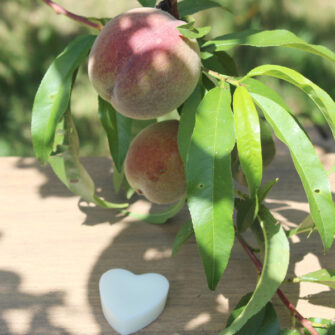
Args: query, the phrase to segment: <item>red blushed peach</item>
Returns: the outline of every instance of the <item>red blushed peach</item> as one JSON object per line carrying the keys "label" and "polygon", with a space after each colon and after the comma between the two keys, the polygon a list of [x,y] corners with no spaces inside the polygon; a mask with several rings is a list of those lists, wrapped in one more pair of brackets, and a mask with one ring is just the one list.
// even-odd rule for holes
{"label": "red blushed peach", "polygon": [[177,141],[178,125],[178,121],[170,120],[153,124],[147,127],[137,135],[131,144],[126,157],[125,164],[125,174],[128,181],[131,186],[137,193],[142,194],[149,200],[154,203],[163,204],[171,203],[181,199],[185,195],[186,191],[185,173],[183,163],[179,153]]}
{"label": "red blushed peach", "polygon": [[105,26],[95,41],[89,56],[88,74],[93,85],[101,97],[111,103],[118,112],[132,118],[139,119],[152,119],[170,112],[182,104],[193,91],[198,81],[200,74],[201,63],[199,55],[199,47],[196,41],[182,36],[176,27],[186,23],[176,19],[167,12],[153,8],[136,8],[116,17]]}

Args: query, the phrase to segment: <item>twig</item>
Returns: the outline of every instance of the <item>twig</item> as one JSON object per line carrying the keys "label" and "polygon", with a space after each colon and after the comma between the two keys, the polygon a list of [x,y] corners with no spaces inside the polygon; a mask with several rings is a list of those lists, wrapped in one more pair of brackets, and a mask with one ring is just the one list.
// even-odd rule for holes
{"label": "twig", "polygon": [[[313,327],[312,323],[308,320],[303,317],[295,308],[294,306],[280,289],[277,289],[277,294],[286,307],[287,307],[298,320],[301,324],[304,327],[313,335],[320,335]],[[237,233],[237,238],[242,247],[245,251],[254,264],[257,270],[257,274],[261,274],[263,267],[263,265],[257,257],[250,249],[248,245],[244,239],[238,234]]]}
{"label": "twig", "polygon": [[96,23],[92,22],[85,17],[77,15],[71,12],[70,12],[61,6],[57,4],[50,0],[40,0],[49,6],[58,14],[64,15],[74,20],[94,28],[102,31],[103,25]]}
{"label": "twig", "polygon": [[177,19],[179,19],[179,15],[177,3],[177,0],[164,0],[162,1],[155,7],[161,9],[168,12],[172,15]]}
{"label": "twig", "polygon": [[177,0],[168,0],[169,4],[170,2],[171,14],[177,19],[179,19],[179,15],[177,3]]}

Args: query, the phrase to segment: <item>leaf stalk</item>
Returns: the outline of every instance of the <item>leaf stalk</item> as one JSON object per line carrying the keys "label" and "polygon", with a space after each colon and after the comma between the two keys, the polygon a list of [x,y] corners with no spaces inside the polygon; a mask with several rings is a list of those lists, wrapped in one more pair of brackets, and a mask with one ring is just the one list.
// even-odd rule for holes
{"label": "leaf stalk", "polygon": [[203,72],[209,76],[220,80],[222,83],[226,82],[232,85],[237,87],[240,86],[245,86],[244,84],[240,83],[241,82],[233,77],[221,74],[217,72],[203,67]]}

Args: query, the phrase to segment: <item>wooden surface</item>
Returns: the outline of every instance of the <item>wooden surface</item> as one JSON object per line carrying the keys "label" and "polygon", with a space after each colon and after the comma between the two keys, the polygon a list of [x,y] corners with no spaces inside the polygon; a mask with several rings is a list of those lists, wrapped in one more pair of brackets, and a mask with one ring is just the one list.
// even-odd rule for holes
{"label": "wooden surface", "polygon": [[[241,296],[254,288],[256,281],[256,274],[252,264],[236,242],[229,265],[216,291],[208,291],[196,245],[193,238],[183,247],[175,258],[170,257],[171,247],[176,231],[188,217],[186,208],[166,225],[156,226],[123,217],[118,211],[100,209],[82,202],[68,191],[56,178],[49,167],[40,167],[34,158],[0,158],[0,335],[32,334],[49,335],[58,334],[75,335],[116,334],[108,325],[102,316],[98,291],[98,281],[101,274],[111,268],[119,267],[128,269],[136,273],[153,272],[161,273],[169,279],[171,286],[166,308],[158,320],[137,334],[187,335],[217,334],[223,329],[229,313]],[[308,209],[303,191],[286,152],[279,154],[275,161],[266,172],[265,179],[279,177],[280,181],[270,194],[269,206],[275,210],[279,219],[285,224],[297,223],[305,217]],[[303,315],[335,319],[335,293],[324,286],[312,284],[286,285],[284,291]],[[307,242],[304,237],[295,238],[291,241],[292,251],[289,273],[298,275],[324,267],[335,268],[334,248],[324,257],[319,237],[315,233]],[[104,196],[110,200],[125,201],[122,197],[113,195],[110,160],[103,158],[90,158],[83,161]],[[278,299],[273,298],[282,326],[289,325],[289,314]],[[151,210],[150,204],[139,198],[131,207],[135,211]],[[320,149],[319,152],[327,168],[335,161],[335,156]]]}

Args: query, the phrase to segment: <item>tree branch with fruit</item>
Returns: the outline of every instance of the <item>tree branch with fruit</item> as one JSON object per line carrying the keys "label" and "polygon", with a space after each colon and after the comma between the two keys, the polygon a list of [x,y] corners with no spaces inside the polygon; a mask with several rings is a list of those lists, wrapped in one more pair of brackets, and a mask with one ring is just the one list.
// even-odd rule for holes
{"label": "tree branch with fruit", "polygon": [[[324,320],[316,325],[302,316],[288,300],[280,288],[287,275],[290,254],[288,237],[298,233],[318,231],[325,253],[332,245],[335,233],[335,211],[329,178],[302,125],[280,95],[257,78],[265,76],[288,82],[308,95],[315,104],[315,113],[321,113],[331,130],[335,135],[335,103],[328,93],[294,69],[278,65],[261,65],[243,74],[238,74],[234,56],[226,52],[238,46],[263,48],[272,47],[298,49],[327,59],[332,66],[335,62],[335,52],[322,46],[309,44],[288,30],[249,30],[209,37],[210,27],[199,27],[191,16],[199,11],[214,7],[222,7],[221,2],[203,0],[195,5],[191,0],[165,0],[156,5],[154,0],[138,0],[144,7],[132,9],[102,24],[72,13],[49,0],[41,0],[61,14],[100,31],[98,36],[82,35],[71,42],[49,67],[36,94],[32,116],[32,135],[35,154],[41,163],[49,164],[66,187],[87,201],[102,207],[116,209],[124,213],[152,223],[162,224],[179,212],[186,204],[191,216],[178,233],[173,247],[174,253],[190,237],[195,234],[209,289],[215,290],[229,261],[234,239],[238,240],[258,269],[259,275],[257,286],[253,292],[243,297],[219,335],[237,334],[265,311],[271,310],[272,320],[262,320],[272,324],[273,334],[293,334],[299,326],[311,334],[319,334],[319,329],[333,328],[332,320]],[[166,204],[167,208],[158,213],[141,215],[127,211],[128,203],[112,203],[96,195],[94,182],[79,160],[79,142],[70,106],[72,89],[75,84],[77,69],[88,58],[88,78],[97,92],[99,117],[109,143],[110,155],[113,161],[115,189],[121,189],[130,197],[136,192],[153,203]],[[288,148],[310,205],[310,215],[288,233],[277,220],[266,204],[267,194],[278,181],[277,175],[268,183],[263,182],[263,172],[275,157],[274,136],[281,140]],[[280,329],[271,299],[276,293],[301,324],[292,323],[292,329]],[[335,278],[330,275],[331,270],[323,268],[324,272],[309,274],[319,283],[334,287]],[[255,235],[263,255],[262,263],[243,238],[249,234]],[[246,185],[247,193],[241,192]]]}

